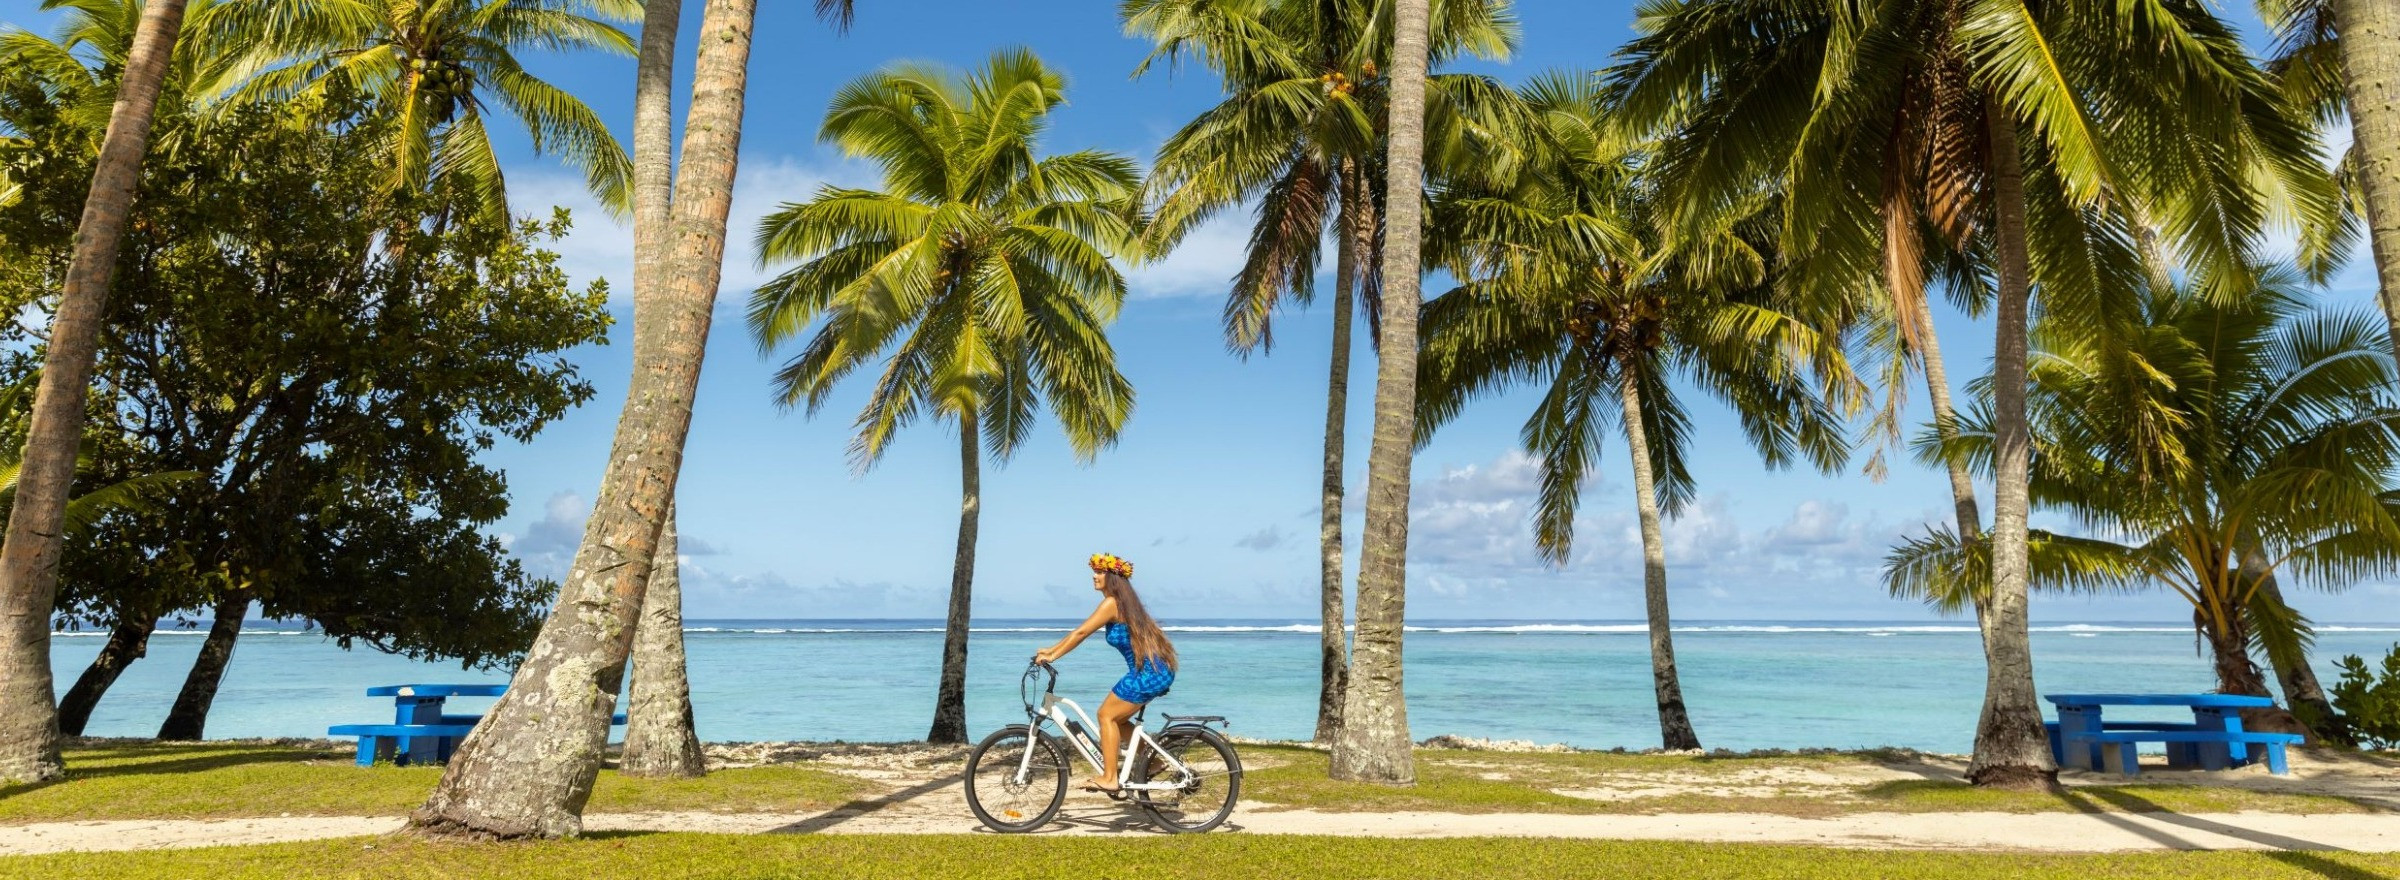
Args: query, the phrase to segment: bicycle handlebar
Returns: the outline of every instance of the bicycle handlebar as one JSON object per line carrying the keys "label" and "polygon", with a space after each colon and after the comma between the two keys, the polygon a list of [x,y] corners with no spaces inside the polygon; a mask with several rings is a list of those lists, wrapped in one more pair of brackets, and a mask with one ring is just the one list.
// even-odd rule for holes
{"label": "bicycle handlebar", "polygon": [[1029,663],[1028,672],[1029,677],[1033,670],[1037,669],[1047,674],[1047,681],[1045,687],[1045,693],[1054,692],[1056,682],[1058,677],[1058,673],[1054,666],[1050,663],[1036,659]]}

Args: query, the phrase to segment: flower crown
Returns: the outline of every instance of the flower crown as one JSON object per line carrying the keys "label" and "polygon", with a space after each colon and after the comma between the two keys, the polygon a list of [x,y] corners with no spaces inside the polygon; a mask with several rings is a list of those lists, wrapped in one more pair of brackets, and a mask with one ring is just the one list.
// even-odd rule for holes
{"label": "flower crown", "polygon": [[1090,557],[1089,566],[1095,573],[1113,573],[1121,577],[1131,578],[1135,569],[1131,562],[1111,554],[1101,553]]}

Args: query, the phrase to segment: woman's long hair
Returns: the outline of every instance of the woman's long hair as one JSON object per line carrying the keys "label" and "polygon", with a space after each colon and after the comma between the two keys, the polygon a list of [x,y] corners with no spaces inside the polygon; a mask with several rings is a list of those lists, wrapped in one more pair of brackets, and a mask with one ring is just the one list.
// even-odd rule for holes
{"label": "woman's long hair", "polygon": [[1115,601],[1120,619],[1127,627],[1137,664],[1146,664],[1152,661],[1162,662],[1168,670],[1177,670],[1177,656],[1173,646],[1157,623],[1148,613],[1127,578],[1112,572],[1105,572],[1102,593]]}

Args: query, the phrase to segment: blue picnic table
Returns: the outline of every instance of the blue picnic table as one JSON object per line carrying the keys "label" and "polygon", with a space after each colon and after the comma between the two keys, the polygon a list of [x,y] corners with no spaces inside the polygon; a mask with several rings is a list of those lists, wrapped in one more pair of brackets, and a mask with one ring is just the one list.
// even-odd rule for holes
{"label": "blue picnic table", "polygon": [[[2239,710],[2273,706],[2272,699],[2238,694],[2103,694],[2055,694],[2044,697],[2055,705],[2059,721],[2048,726],[2055,759],[2064,768],[2114,771],[2130,777],[2139,775],[2136,747],[2141,742],[2161,742],[2172,766],[2217,770],[2249,764],[2262,754],[2274,774],[2286,773],[2285,746],[2301,742],[2299,735],[2244,730]],[[2192,723],[2105,721],[2103,715],[2107,706],[2134,707],[2187,707],[2193,715]]]}
{"label": "blue picnic table", "polygon": [[[445,762],[457,745],[481,719],[481,715],[446,714],[446,701],[452,697],[497,697],[506,693],[506,684],[402,684],[367,688],[366,696],[393,698],[395,705],[394,721],[389,724],[356,724],[330,726],[329,735],[358,737],[357,765],[366,768],[385,756],[397,765],[428,761]],[[612,724],[625,724],[625,717],[621,712],[612,718]]]}

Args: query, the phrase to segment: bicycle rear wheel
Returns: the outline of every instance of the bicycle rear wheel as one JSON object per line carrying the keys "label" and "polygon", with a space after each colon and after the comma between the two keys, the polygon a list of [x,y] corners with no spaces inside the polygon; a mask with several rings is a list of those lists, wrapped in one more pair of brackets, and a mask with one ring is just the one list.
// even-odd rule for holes
{"label": "bicycle rear wheel", "polygon": [[986,736],[969,755],[965,776],[967,802],[978,819],[986,827],[1002,833],[1018,833],[1035,829],[1054,819],[1065,798],[1069,773],[1065,751],[1050,737],[1023,725],[1011,725]]}
{"label": "bicycle rear wheel", "polygon": [[1156,827],[1171,833],[1192,833],[1212,830],[1229,818],[1239,797],[1243,770],[1232,744],[1217,732],[1200,726],[1171,727],[1158,736],[1159,749],[1183,767],[1158,766],[1154,777],[1150,765],[1164,765],[1154,759],[1140,761],[1138,782],[1177,782],[1176,789],[1132,790],[1135,801]]}

